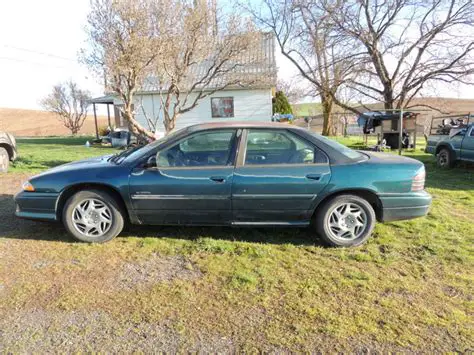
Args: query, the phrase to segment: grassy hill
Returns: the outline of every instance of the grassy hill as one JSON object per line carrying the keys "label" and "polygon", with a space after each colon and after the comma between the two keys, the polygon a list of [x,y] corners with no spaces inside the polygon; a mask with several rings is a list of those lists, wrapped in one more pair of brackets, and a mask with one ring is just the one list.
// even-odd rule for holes
{"label": "grassy hill", "polygon": [[[6,131],[17,136],[56,136],[69,135],[70,131],[58,120],[56,115],[45,111],[9,108],[0,108],[0,131]],[[79,134],[86,135],[95,135],[95,126],[93,114],[89,114]],[[98,119],[98,123],[99,127],[107,125],[107,117],[99,116]]]}
{"label": "grassy hill", "polygon": [[[409,106],[411,109],[420,110],[426,110],[425,116],[428,114],[436,116],[453,113],[474,113],[474,99],[441,98],[433,97],[427,97],[425,98],[416,98],[412,100]],[[293,104],[292,106],[295,116],[299,117],[310,116],[315,116],[322,113],[321,103],[317,102],[309,103]],[[367,111],[367,109],[378,110],[383,110],[383,103],[376,103],[374,104],[366,104],[364,108],[355,104],[353,105],[362,111]],[[335,106],[335,110],[337,111],[339,107]]]}
{"label": "grassy hill", "polygon": [[322,113],[321,103],[309,103],[293,104],[292,106],[294,115],[297,117],[312,116],[318,115],[318,114]]}

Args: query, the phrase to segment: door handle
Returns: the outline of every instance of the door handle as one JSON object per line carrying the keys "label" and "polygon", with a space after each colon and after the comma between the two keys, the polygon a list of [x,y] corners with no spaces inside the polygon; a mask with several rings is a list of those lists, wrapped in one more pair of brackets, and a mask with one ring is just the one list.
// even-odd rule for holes
{"label": "door handle", "polygon": [[225,181],[225,177],[219,176],[213,176],[211,177],[210,178],[210,179],[216,182],[217,182],[221,183]]}
{"label": "door handle", "polygon": [[315,180],[317,181],[321,179],[321,175],[319,174],[307,174],[306,177],[308,179]]}

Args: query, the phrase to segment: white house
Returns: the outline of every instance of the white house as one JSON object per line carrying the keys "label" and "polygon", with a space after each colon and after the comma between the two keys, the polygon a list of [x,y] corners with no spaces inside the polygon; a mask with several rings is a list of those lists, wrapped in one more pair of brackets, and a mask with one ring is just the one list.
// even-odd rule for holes
{"label": "white house", "polygon": [[[257,54],[260,58],[264,57],[262,68],[256,68],[268,74],[266,84],[255,87],[230,87],[212,94],[200,100],[198,105],[189,111],[180,115],[177,120],[175,130],[197,123],[234,120],[239,121],[245,120],[254,121],[271,121],[272,113],[272,98],[275,90],[276,82],[275,41],[273,35],[267,34],[262,40],[261,52]],[[148,120],[157,121],[157,130],[164,132],[163,113],[159,92],[155,91],[146,91],[135,94],[135,117],[141,125],[147,128],[151,128]],[[113,116],[116,127],[127,127],[126,123],[121,114],[120,109],[121,102],[118,97],[111,95],[92,99],[92,104],[110,104],[114,106]],[[255,62],[253,65],[250,70],[255,70]],[[193,99],[192,92],[188,100]],[[212,86],[207,89],[212,90]]]}

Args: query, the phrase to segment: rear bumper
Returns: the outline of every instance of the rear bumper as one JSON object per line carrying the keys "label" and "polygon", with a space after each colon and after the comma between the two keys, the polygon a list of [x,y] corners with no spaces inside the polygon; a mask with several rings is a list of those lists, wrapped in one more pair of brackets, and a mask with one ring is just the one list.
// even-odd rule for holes
{"label": "rear bumper", "polygon": [[382,203],[382,213],[381,220],[385,222],[410,219],[421,217],[427,215],[433,198],[425,191],[420,192],[393,194],[380,194],[379,198]]}
{"label": "rear bumper", "polygon": [[47,193],[25,192],[23,191],[18,193],[15,197],[16,208],[15,215],[20,218],[37,220],[52,221],[57,221],[56,206],[56,202],[59,194],[55,193]]}

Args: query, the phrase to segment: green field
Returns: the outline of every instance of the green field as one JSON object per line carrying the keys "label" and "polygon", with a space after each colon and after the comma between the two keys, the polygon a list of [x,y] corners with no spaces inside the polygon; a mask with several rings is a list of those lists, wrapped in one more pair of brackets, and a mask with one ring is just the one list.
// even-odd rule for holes
{"label": "green field", "polygon": [[322,107],[320,103],[303,103],[299,104],[292,104],[293,114],[297,117],[314,116],[318,115],[322,113]]}
{"label": "green field", "polygon": [[19,157],[16,162],[12,165],[9,171],[13,173],[37,173],[49,168],[72,161],[90,157],[111,154],[115,154],[117,150],[107,147],[86,147],[85,142],[94,140],[94,137],[53,137],[51,138],[29,138],[17,139],[19,153]]}
{"label": "green field", "polygon": [[[427,189],[433,196],[433,206],[427,218],[377,225],[373,236],[365,246],[351,249],[324,248],[310,231],[287,229],[174,228],[131,227],[119,237],[107,244],[93,245],[73,242],[60,226],[36,223],[19,224],[12,227],[0,227],[0,319],[25,320],[23,313],[43,312],[40,326],[27,321],[22,336],[16,334],[10,323],[0,321],[0,343],[4,344],[3,350],[18,352],[58,350],[74,351],[141,350],[136,334],[147,336],[149,342],[159,338],[163,345],[154,350],[271,351],[365,352],[369,351],[468,352],[474,348],[473,298],[474,284],[474,167],[464,165],[448,171],[438,170],[433,157],[422,152],[421,148],[403,154],[424,161],[427,171]],[[85,157],[111,153],[112,149],[83,147],[84,140],[50,140],[19,140],[20,159],[7,175],[37,172],[60,163]],[[57,347],[46,347],[43,340],[68,339],[77,339],[69,348],[59,341]],[[348,145],[360,147],[362,138],[337,139]],[[82,328],[70,322],[83,314],[87,321]],[[167,329],[162,335],[151,338],[156,329]],[[2,299],[2,283],[9,294]],[[13,203],[1,202],[13,210]],[[108,330],[102,338],[99,328]]]}

